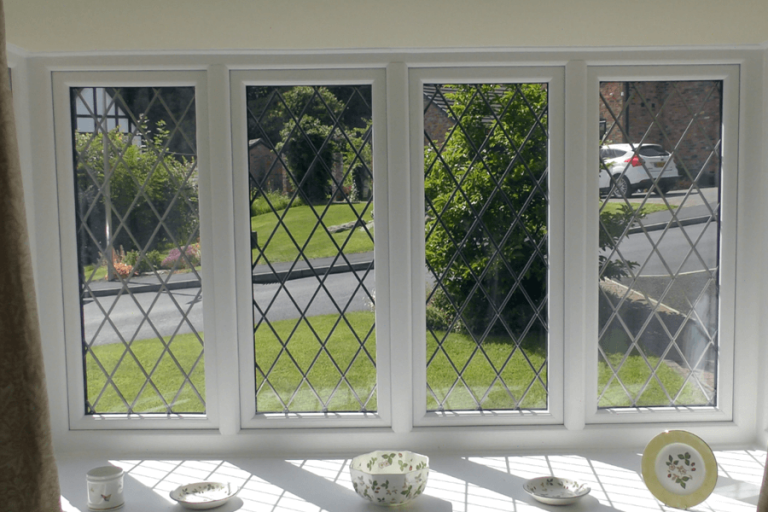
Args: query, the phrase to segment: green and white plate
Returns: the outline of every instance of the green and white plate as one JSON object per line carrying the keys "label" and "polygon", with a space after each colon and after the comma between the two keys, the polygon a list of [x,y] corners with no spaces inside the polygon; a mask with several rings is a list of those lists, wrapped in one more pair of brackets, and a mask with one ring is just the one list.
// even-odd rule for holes
{"label": "green and white plate", "polygon": [[642,474],[646,485],[653,495],[663,503],[671,507],[686,509],[703,502],[712,492],[717,482],[717,465],[713,452],[705,442],[693,434],[678,429],[661,433],[650,441],[642,456]]}
{"label": "green and white plate", "polygon": [[180,486],[175,490],[170,492],[170,497],[185,507],[191,509],[209,509],[218,507],[223,505],[238,493],[240,489],[233,486],[229,483],[215,482],[199,482]]}

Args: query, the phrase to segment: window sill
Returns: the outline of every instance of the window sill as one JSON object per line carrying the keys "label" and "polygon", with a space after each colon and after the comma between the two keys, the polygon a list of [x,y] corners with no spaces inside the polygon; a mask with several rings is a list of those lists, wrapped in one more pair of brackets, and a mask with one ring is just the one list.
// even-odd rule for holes
{"label": "window sill", "polygon": [[[283,511],[310,510],[347,511],[362,510],[365,504],[353,491],[348,469],[349,459],[339,458],[284,459],[235,457],[176,460],[133,457],[111,460],[89,457],[60,456],[58,462],[64,511],[86,511],[85,473],[92,468],[110,463],[125,468],[125,512],[180,509],[167,494],[181,484],[199,481],[229,481],[243,487],[238,496],[217,511]],[[591,493],[570,509],[611,511],[658,512],[660,505],[644,485],[640,470],[641,452],[613,450],[551,455],[505,455],[501,453],[479,457],[429,453],[431,470],[425,494],[408,507],[414,511],[497,512],[501,510],[548,510],[552,508],[537,503],[523,491],[522,484],[529,478],[554,474],[579,480],[591,486]],[[694,510],[716,512],[753,511],[758,499],[766,454],[764,450],[742,450],[715,451],[721,477],[712,495]]]}

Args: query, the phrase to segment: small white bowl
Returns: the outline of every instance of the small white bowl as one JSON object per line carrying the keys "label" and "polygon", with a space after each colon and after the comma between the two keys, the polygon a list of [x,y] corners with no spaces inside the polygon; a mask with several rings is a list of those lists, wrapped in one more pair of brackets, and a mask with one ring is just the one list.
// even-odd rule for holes
{"label": "small white bowl", "polygon": [[378,505],[387,506],[397,506],[408,502],[414,499],[422,493],[426,486],[429,472],[428,457],[408,451],[396,450],[382,450],[355,457],[350,464],[350,470],[353,486],[359,496]]}
{"label": "small white bowl", "polygon": [[185,507],[191,509],[209,509],[218,507],[223,505],[239,492],[239,488],[234,488],[230,483],[212,482],[200,482],[180,486],[175,490],[170,492],[170,497]]}
{"label": "small white bowl", "polygon": [[526,481],[523,487],[525,491],[538,501],[550,505],[565,505],[572,504],[588,494],[592,490],[589,486],[573,480],[554,477],[540,477]]}

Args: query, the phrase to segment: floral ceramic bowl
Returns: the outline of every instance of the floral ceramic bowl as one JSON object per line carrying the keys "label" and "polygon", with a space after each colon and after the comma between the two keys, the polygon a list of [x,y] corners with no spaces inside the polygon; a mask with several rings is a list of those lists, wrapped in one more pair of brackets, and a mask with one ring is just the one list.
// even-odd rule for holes
{"label": "floral ceramic bowl", "polygon": [[358,495],[365,499],[382,506],[395,506],[409,502],[421,494],[426,487],[429,470],[428,463],[428,457],[407,451],[377,451],[355,457],[350,464],[350,469],[353,486]]}

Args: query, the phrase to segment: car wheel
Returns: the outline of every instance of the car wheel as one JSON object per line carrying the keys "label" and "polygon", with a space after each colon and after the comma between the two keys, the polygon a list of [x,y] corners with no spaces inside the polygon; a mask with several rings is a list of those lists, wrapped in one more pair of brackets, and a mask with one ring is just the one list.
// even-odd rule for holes
{"label": "car wheel", "polygon": [[626,176],[621,176],[616,180],[613,193],[614,197],[630,197],[632,193],[632,190],[629,182]]}

